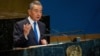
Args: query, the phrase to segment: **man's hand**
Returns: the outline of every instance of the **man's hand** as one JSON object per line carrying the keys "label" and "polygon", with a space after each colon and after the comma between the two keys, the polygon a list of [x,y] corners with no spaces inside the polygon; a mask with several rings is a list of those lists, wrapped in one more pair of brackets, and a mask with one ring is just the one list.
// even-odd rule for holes
{"label": "man's hand", "polygon": [[32,27],[31,28],[31,24],[27,24],[29,23],[25,24],[24,23],[23,28],[24,36],[28,36],[29,33]]}
{"label": "man's hand", "polygon": [[42,45],[46,45],[47,43],[48,42],[44,39],[41,40]]}

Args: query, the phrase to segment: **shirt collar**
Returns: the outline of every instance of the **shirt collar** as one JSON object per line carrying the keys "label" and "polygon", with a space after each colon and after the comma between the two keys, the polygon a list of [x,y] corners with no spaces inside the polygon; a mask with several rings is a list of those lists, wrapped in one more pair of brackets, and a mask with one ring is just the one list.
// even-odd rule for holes
{"label": "shirt collar", "polygon": [[[36,21],[32,20],[32,19],[29,15],[28,19],[31,25],[32,24]],[[37,21],[36,22],[37,24]]]}

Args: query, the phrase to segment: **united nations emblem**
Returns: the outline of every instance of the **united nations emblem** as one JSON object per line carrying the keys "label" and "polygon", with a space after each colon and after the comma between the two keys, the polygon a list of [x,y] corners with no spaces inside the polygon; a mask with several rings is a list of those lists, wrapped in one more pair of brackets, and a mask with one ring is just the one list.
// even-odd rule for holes
{"label": "united nations emblem", "polygon": [[67,56],[82,56],[82,50],[80,46],[78,45],[71,45],[73,46],[69,46],[66,50],[66,52]]}

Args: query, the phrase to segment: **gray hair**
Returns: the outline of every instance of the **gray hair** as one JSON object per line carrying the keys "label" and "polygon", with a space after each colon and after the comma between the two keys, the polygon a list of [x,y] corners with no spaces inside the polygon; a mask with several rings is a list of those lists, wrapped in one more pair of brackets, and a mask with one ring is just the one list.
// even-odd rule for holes
{"label": "gray hair", "polygon": [[29,9],[32,9],[33,7],[33,5],[38,5],[42,6],[42,4],[38,1],[36,0],[34,1],[29,4]]}

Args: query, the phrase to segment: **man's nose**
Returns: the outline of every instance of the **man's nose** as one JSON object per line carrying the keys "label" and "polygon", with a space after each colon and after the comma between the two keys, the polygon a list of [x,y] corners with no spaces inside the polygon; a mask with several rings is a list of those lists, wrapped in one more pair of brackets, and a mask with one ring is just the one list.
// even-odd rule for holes
{"label": "man's nose", "polygon": [[42,15],[40,14],[42,13],[37,13],[38,16]]}

